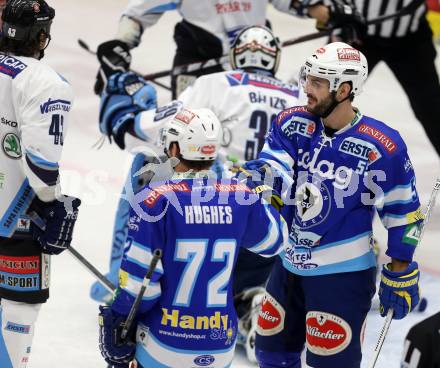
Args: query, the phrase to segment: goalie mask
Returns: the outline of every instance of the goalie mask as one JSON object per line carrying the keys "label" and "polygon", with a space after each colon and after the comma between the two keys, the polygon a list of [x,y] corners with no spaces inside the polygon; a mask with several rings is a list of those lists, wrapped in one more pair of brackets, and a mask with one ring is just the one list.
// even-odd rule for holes
{"label": "goalie mask", "polygon": [[267,71],[274,75],[278,68],[280,59],[281,51],[280,43],[278,38],[274,36],[272,32],[268,28],[260,26],[252,26],[244,29],[238,34],[230,50],[230,61],[233,69],[257,69]]}
{"label": "goalie mask", "polygon": [[180,153],[183,159],[193,161],[211,161],[216,159],[219,151],[222,131],[221,124],[218,119],[212,111],[204,108],[200,109],[184,109],[177,113],[170,123],[169,122],[162,132],[162,143],[167,151],[173,142],[179,143]]}

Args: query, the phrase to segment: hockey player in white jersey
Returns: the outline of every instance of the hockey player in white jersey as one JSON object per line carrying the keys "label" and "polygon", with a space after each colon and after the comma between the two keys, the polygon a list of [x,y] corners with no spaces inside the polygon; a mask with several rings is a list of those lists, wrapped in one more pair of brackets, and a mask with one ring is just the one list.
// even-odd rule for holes
{"label": "hockey player in white jersey", "polygon": [[[218,175],[222,175],[222,166],[231,156],[240,163],[256,158],[262,148],[265,136],[274,117],[285,108],[298,104],[298,89],[294,84],[285,83],[274,77],[279,65],[281,53],[279,42],[269,29],[259,26],[250,26],[239,33],[230,51],[231,60],[234,70],[201,76],[174,101],[163,107],[152,109],[155,97],[153,88],[133,74],[121,74],[110,78],[107,90],[103,96],[101,109],[100,128],[103,133],[114,139],[121,148],[125,147],[126,132],[152,144],[156,142],[159,131],[183,106],[193,108],[210,108],[220,120],[223,129],[222,144],[219,153],[220,160],[215,166]],[[266,281],[273,261],[256,256],[246,250],[241,250],[234,275],[234,287],[236,295],[247,289],[262,285]],[[117,273],[122,255],[123,240],[127,231],[128,203],[122,199],[115,223],[110,277],[116,283]],[[101,301],[110,294],[97,282],[92,289],[92,297]],[[244,305],[238,305],[241,299],[237,298],[237,307],[240,317],[248,312],[247,304],[251,303],[251,294],[246,294],[249,298]],[[138,91],[131,96],[125,91],[132,91],[137,84]],[[141,106],[137,101],[144,101]]]}
{"label": "hockey player in white jersey", "polygon": [[[29,358],[36,319],[41,305],[48,299],[50,279],[50,255],[59,253],[69,247],[80,201],[76,198],[64,196],[60,193],[58,164],[61,154],[73,97],[72,89],[66,80],[40,61],[50,40],[50,27],[56,12],[43,0],[9,0],[2,14],[2,30],[0,38],[0,252],[0,368],[25,368]],[[30,220],[36,216],[45,221],[45,231],[37,227]]]}
{"label": "hockey player in white jersey", "polygon": [[[342,0],[257,0],[235,1],[213,0],[206,1],[190,0],[131,0],[123,13],[119,23],[116,39],[105,42],[98,47],[97,54],[101,66],[95,86],[95,93],[100,94],[108,77],[116,71],[127,70],[131,62],[130,50],[139,45],[144,30],[155,24],[166,11],[177,10],[182,17],[182,21],[176,24],[174,32],[174,38],[177,48],[172,67],[221,57],[228,53],[229,48],[239,31],[245,27],[252,25],[266,25],[266,21],[268,4],[271,3],[277,10],[299,16],[310,16],[318,20],[325,19],[329,27],[341,26],[358,28],[362,27],[363,19],[355,9],[345,5]],[[205,69],[182,72],[177,76],[172,75],[173,98],[177,97],[196,76],[222,71],[222,65],[218,64]]]}

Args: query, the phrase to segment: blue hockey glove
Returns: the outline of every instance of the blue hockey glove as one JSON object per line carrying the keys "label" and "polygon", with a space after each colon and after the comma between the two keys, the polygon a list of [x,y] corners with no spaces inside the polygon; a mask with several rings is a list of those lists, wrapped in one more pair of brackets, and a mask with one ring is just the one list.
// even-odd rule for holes
{"label": "blue hockey glove", "polygon": [[121,332],[126,319],[126,317],[116,313],[108,306],[99,306],[99,348],[102,356],[108,364],[115,368],[128,368],[130,362],[134,359],[136,346],[134,342],[129,339],[122,341],[121,336]]}
{"label": "blue hockey glove", "polygon": [[121,149],[125,149],[124,137],[126,132],[133,126],[136,115],[140,112],[156,108],[157,104],[156,89],[138,75],[131,72],[113,74],[109,79],[105,90],[101,97],[99,123],[100,131],[109,137],[110,141],[112,136],[116,143]]}
{"label": "blue hockey glove", "polygon": [[379,293],[380,305],[380,312],[381,316],[386,316],[389,308],[393,308],[394,312],[393,319],[403,319],[410,311],[416,307],[419,302],[420,297],[419,286],[419,280],[420,274],[418,268],[418,264],[415,262],[411,262],[406,270],[401,272],[393,272],[388,269],[388,265],[384,265],[382,271]]}
{"label": "blue hockey glove", "polygon": [[54,255],[58,254],[67,249],[68,249],[71,243],[74,227],[78,214],[78,208],[81,203],[80,199],[73,197],[63,195],[62,197],[51,202],[46,203],[38,200],[36,205],[38,208],[38,214],[45,224],[44,230],[36,226],[33,229],[33,236],[36,241],[38,241],[42,249],[43,253]]}
{"label": "blue hockey glove", "polygon": [[281,198],[282,182],[282,178],[278,175],[273,175],[276,174],[276,170],[270,167],[271,166],[262,160],[252,160],[247,162],[241,167],[237,169],[236,177],[241,178],[245,177],[247,186],[252,189],[255,193],[259,194],[275,207],[279,212],[284,204]]}

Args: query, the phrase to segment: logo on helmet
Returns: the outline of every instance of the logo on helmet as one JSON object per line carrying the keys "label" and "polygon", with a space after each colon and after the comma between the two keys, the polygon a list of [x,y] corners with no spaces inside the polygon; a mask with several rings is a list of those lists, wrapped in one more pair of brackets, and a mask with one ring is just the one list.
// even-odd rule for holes
{"label": "logo on helmet", "polygon": [[179,121],[185,124],[189,124],[196,115],[190,111],[185,109],[184,109],[178,113],[175,117],[175,120]]}
{"label": "logo on helmet", "polygon": [[214,154],[215,150],[216,150],[216,146],[214,145],[206,145],[201,148],[201,153],[208,155],[210,155]]}
{"label": "logo on helmet", "polygon": [[317,48],[316,53],[321,54],[325,53],[326,51],[327,50],[323,47],[322,47],[318,49]]}
{"label": "logo on helmet", "polygon": [[339,60],[350,61],[355,61],[360,62],[361,60],[360,54],[358,50],[351,48],[339,48],[338,50],[337,48],[338,58]]}

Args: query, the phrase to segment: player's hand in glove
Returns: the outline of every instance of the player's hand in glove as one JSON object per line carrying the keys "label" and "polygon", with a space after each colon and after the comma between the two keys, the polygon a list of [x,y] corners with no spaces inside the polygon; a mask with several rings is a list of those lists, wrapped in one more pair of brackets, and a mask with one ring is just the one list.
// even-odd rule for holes
{"label": "player's hand in glove", "polygon": [[130,362],[134,359],[136,346],[134,342],[131,339],[121,340],[121,332],[125,323],[126,317],[115,312],[108,306],[99,306],[99,347],[101,354],[109,365],[115,368],[128,368]]}
{"label": "player's hand in glove", "polygon": [[389,270],[388,265],[384,265],[382,271],[379,293],[380,305],[380,310],[381,316],[385,316],[391,307],[394,311],[393,319],[402,319],[412,310],[416,307],[419,302],[420,297],[419,286],[419,275],[418,264],[415,262],[411,262],[408,266],[406,270],[399,272],[394,272]]}
{"label": "player's hand in glove", "polygon": [[124,135],[130,129],[134,129],[135,118],[138,113],[155,108],[157,105],[156,89],[138,75],[132,72],[121,73],[113,74],[109,79],[105,90],[101,97],[99,124],[100,131],[111,139],[112,136],[116,143],[121,149],[125,149]]}
{"label": "player's hand in glove", "polygon": [[341,31],[337,35],[342,41],[352,45],[360,44],[365,36],[367,29],[366,20],[358,10],[353,6],[346,5],[340,0],[332,0],[332,4],[329,8],[329,21],[323,26],[318,26],[318,29],[328,29],[341,28]]}
{"label": "player's hand in glove", "polygon": [[243,166],[236,169],[236,177],[240,179],[245,179],[247,186],[251,188],[255,193],[259,194],[275,207],[279,211],[284,205],[281,197],[282,181],[281,177],[277,174],[276,170],[271,168],[269,164],[262,160],[252,160],[245,163]]}
{"label": "player's hand in glove", "polygon": [[51,202],[47,202],[37,201],[37,210],[38,214],[45,223],[45,228],[43,229],[37,226],[34,227],[33,232],[33,237],[41,246],[43,253],[54,255],[58,254],[70,247],[74,227],[78,214],[78,208],[81,203],[80,199],[73,197],[63,195],[63,196]]}
{"label": "player's hand in glove", "polygon": [[131,56],[128,44],[120,40],[115,39],[103,43],[98,46],[97,55],[100,65],[96,79],[94,90],[97,95],[100,95],[105,88],[108,80],[112,74],[119,72],[124,72],[128,71],[131,61]]}

